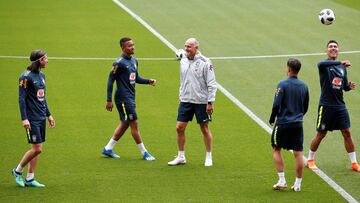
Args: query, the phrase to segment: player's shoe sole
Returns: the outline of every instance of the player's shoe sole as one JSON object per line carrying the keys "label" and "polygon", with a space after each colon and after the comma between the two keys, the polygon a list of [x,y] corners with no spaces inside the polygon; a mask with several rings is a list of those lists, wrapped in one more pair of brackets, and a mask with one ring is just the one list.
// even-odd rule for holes
{"label": "player's shoe sole", "polygon": [[273,190],[283,190],[287,189],[287,187],[286,183],[282,184],[280,183],[276,183],[278,184],[273,185]]}
{"label": "player's shoe sole", "polygon": [[27,181],[25,182],[25,186],[28,187],[40,188],[44,188],[45,186],[45,185],[40,183],[34,179],[33,179],[29,181]]}
{"label": "player's shoe sole", "polygon": [[186,164],[186,159],[185,157],[181,158],[177,156],[173,161],[168,162],[168,165],[171,166],[182,165]]}

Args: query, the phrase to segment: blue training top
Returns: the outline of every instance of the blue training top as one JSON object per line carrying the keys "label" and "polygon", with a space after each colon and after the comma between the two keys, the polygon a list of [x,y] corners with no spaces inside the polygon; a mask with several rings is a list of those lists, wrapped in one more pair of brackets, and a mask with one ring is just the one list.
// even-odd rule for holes
{"label": "blue training top", "polygon": [[350,88],[348,84],[347,73],[346,67],[339,61],[331,60],[323,60],[318,65],[319,75],[320,79],[321,93],[319,104],[320,105],[330,106],[341,107],[345,108],[345,103],[343,99],[343,90],[349,92]]}
{"label": "blue training top", "polygon": [[135,104],[135,83],[144,84],[149,84],[149,80],[143,78],[139,76],[138,71],[138,63],[135,58],[126,56],[127,55],[122,54],[121,57],[116,60],[113,64],[112,69],[109,75],[107,86],[107,101],[112,101],[112,97],[113,85],[114,81],[116,81],[116,86],[115,97],[114,99],[116,104],[120,104],[122,102],[127,102]]}
{"label": "blue training top", "polygon": [[44,120],[51,115],[45,97],[46,93],[45,80],[45,75],[41,71],[35,70],[34,71],[26,70],[21,75],[19,79],[19,103],[21,115],[22,120],[28,119],[29,120]]}
{"label": "blue training top", "polygon": [[292,76],[287,79],[280,82],[277,87],[275,94],[274,102],[273,104],[272,111],[269,122],[273,124],[277,117],[276,124],[284,124],[301,122],[303,121],[303,117],[306,113],[308,109],[309,101],[309,95],[308,88],[306,84],[300,80],[298,80],[296,76]]}

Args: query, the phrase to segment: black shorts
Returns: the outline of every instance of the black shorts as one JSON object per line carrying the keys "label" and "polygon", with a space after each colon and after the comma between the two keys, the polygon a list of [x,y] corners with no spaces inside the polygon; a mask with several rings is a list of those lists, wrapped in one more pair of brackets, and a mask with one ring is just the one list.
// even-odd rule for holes
{"label": "black shorts", "polygon": [[30,121],[29,120],[31,129],[26,129],[26,136],[27,134],[28,143],[33,144],[39,144],[45,142],[46,132],[46,120],[41,120],[39,121]]}
{"label": "black shorts", "polygon": [[350,128],[350,121],[349,114],[346,108],[345,107],[341,107],[319,106],[318,109],[317,125],[316,126],[317,131],[329,131],[346,129]]}
{"label": "black shorts", "polygon": [[275,126],[272,133],[271,140],[272,147],[281,148],[288,150],[301,151],[303,151],[303,128],[302,123],[291,123],[293,124],[275,125]]}
{"label": "black shorts", "polygon": [[207,122],[211,121],[211,117],[206,111],[207,104],[196,104],[190,103],[180,102],[178,110],[178,114],[177,121],[185,122],[192,121],[194,114],[195,114],[197,121],[197,123],[201,124],[204,123],[209,123]]}
{"label": "black shorts", "polygon": [[125,122],[137,120],[136,107],[134,103],[128,102],[122,102],[120,103],[116,103],[116,106],[119,113],[120,119],[123,122]]}

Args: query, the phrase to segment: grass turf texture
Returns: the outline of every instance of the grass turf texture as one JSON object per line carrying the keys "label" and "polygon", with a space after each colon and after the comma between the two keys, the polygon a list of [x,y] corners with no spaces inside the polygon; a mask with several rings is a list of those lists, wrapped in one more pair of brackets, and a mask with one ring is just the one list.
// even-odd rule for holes
{"label": "grass turf texture", "polygon": [[[344,201],[341,197],[309,170],[305,170],[302,193],[284,192],[273,192],[270,187],[278,180],[272,161],[268,134],[258,126],[219,92],[217,98],[214,120],[211,126],[214,136],[214,167],[208,169],[203,167],[205,153],[201,136],[197,124],[191,123],[187,131],[188,138],[187,153],[188,164],[180,167],[169,167],[165,165],[176,153],[175,128],[178,88],[178,63],[174,61],[163,62],[139,61],[140,75],[158,79],[158,86],[154,87],[137,85],[137,110],[139,115],[140,129],[146,146],[158,160],[150,163],[143,161],[129,133],[124,136],[115,149],[122,157],[119,161],[100,157],[100,150],[108,140],[118,122],[117,112],[109,113],[105,111],[105,98],[106,80],[112,61],[73,61],[51,60],[45,72],[47,79],[47,99],[57,123],[57,129],[47,130],[47,139],[37,172],[36,177],[48,186],[42,190],[16,188],[10,172],[28,147],[24,131],[21,127],[17,99],[17,79],[28,63],[28,60],[8,59],[0,59],[0,67],[2,71],[0,90],[4,97],[0,101],[0,117],[2,133],[0,179],[0,201],[14,201],[22,199],[33,201],[101,201],[105,200],[131,202],[145,201],[180,202],[188,201],[203,202],[215,202],[232,201],[247,202],[272,201],[317,202]],[[110,1],[64,1],[53,3],[45,1],[28,2],[19,0],[18,2],[1,2],[1,15],[0,21],[3,27],[0,32],[0,55],[28,55],[33,48],[42,48],[48,51],[50,56],[91,57],[117,57],[120,51],[117,43],[120,36],[132,36],[137,46],[136,57],[172,57],[173,53],[151,34],[118,7]],[[290,187],[294,179],[293,166],[293,158],[285,152],[288,183]],[[218,68],[216,72],[220,83],[225,84],[227,71],[225,66],[215,61]],[[347,175],[341,179],[347,181],[354,175],[335,162],[330,164]],[[182,46],[183,40],[191,34],[174,35],[176,45]],[[204,41],[204,54],[211,53],[211,46],[206,47],[211,40]],[[274,87],[268,85],[269,94],[271,98]],[[250,89],[242,94],[254,97]],[[274,68],[279,67],[280,62],[274,62]],[[179,33],[184,30],[178,27]],[[341,143],[339,139],[333,141]]]}

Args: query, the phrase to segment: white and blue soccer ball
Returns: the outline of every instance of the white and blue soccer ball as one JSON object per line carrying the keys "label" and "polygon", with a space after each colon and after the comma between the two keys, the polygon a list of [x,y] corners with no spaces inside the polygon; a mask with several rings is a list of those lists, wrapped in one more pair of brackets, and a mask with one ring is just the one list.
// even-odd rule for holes
{"label": "white and blue soccer ball", "polygon": [[319,20],[320,20],[322,24],[327,25],[331,25],[335,20],[335,16],[334,12],[330,9],[324,9],[320,11],[319,16]]}

